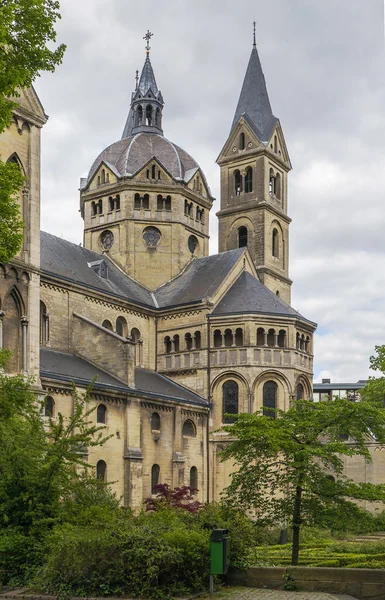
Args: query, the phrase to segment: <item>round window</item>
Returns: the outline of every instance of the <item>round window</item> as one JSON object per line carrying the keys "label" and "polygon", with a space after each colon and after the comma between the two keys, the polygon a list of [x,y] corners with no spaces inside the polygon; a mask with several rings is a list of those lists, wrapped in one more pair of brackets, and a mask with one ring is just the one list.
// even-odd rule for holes
{"label": "round window", "polygon": [[158,244],[161,238],[161,233],[159,229],[155,227],[148,227],[144,229],[143,234],[143,238],[146,245],[150,248],[155,248]]}
{"label": "round window", "polygon": [[102,232],[100,236],[100,243],[103,249],[107,250],[111,248],[114,242],[114,237],[113,233],[109,230],[105,230],[107,231]]}
{"label": "round window", "polygon": [[198,245],[198,240],[195,235],[190,235],[188,239],[188,247],[192,255],[195,251]]}

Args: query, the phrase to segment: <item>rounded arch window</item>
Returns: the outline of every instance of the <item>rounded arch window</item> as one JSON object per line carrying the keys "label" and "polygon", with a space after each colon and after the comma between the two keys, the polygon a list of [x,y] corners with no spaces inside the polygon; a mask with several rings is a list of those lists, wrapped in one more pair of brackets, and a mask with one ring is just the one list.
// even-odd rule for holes
{"label": "rounded arch window", "polygon": [[305,399],[304,388],[305,387],[301,384],[303,383],[298,383],[296,391],[296,399],[298,400]]}
{"label": "rounded arch window", "polygon": [[223,423],[232,423],[234,420],[232,415],[238,414],[239,394],[238,382],[231,380],[224,382],[222,389],[223,397]]}
{"label": "rounded arch window", "polygon": [[241,226],[238,230],[238,246],[239,248],[244,247],[246,247],[248,242],[248,231],[246,227],[245,226]]}
{"label": "rounded arch window", "polygon": [[272,253],[273,257],[279,258],[279,234],[277,229],[275,227],[272,232]]}
{"label": "rounded arch window", "polygon": [[105,319],[102,324],[103,327],[111,331],[113,331],[113,327],[111,322],[107,319]]}
{"label": "rounded arch window", "polygon": [[127,320],[123,317],[119,316],[116,321],[116,333],[122,337],[127,337],[128,335]]}
{"label": "rounded arch window", "polygon": [[146,227],[143,231],[143,239],[148,248],[156,248],[158,245],[160,241],[161,237],[161,233],[159,229],[155,227]]}
{"label": "rounded arch window", "polygon": [[97,479],[104,481],[106,481],[106,474],[107,466],[105,461],[100,459],[97,463],[96,468],[96,475]]}
{"label": "rounded arch window", "polygon": [[100,239],[100,243],[102,248],[106,250],[110,249],[113,246],[114,242],[114,237],[113,233],[109,230],[108,230],[101,232]]}
{"label": "rounded arch window", "polygon": [[157,492],[156,486],[160,485],[159,484],[160,478],[160,467],[157,463],[152,466],[151,473],[151,494],[156,494]]}
{"label": "rounded arch window", "polygon": [[51,396],[47,396],[45,400],[44,409],[44,416],[52,418],[54,415],[54,400]]}
{"label": "rounded arch window", "polygon": [[194,465],[190,470],[190,479],[189,483],[191,490],[193,494],[198,491],[198,473],[197,469]]}
{"label": "rounded arch window", "polygon": [[245,135],[243,132],[240,134],[239,143],[240,150],[243,150],[245,147]]}
{"label": "rounded arch window", "polygon": [[188,437],[196,437],[196,429],[195,425],[192,420],[189,419],[184,422],[182,432],[183,436]]}
{"label": "rounded arch window", "polygon": [[106,419],[107,409],[105,405],[101,404],[99,404],[97,408],[97,423],[107,424],[106,423]]}
{"label": "rounded arch window", "polygon": [[196,249],[198,246],[198,240],[196,236],[192,235],[190,235],[188,239],[188,247],[191,254],[194,254]]}
{"label": "rounded arch window", "polygon": [[248,167],[246,171],[245,178],[245,192],[247,193],[251,193],[253,190],[253,172],[251,167]]}
{"label": "rounded arch window", "polygon": [[235,195],[237,196],[241,194],[242,190],[242,176],[239,170],[235,170],[237,171],[234,171],[234,181]]}
{"label": "rounded arch window", "polygon": [[154,431],[160,431],[161,425],[160,417],[158,413],[157,412],[153,412],[151,418],[151,430]]}
{"label": "rounded arch window", "polygon": [[276,418],[276,414],[275,412],[277,405],[277,389],[278,387],[276,381],[267,381],[263,387],[263,412],[264,416],[268,416],[272,418]]}
{"label": "rounded arch window", "polygon": [[140,341],[141,337],[140,331],[136,328],[132,328],[131,331],[131,340],[136,343],[137,343]]}

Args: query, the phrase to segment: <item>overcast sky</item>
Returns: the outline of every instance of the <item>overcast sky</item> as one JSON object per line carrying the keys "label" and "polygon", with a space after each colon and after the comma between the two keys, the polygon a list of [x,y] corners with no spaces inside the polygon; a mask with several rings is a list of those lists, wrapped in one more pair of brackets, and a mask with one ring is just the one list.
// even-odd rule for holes
{"label": "overcast sky", "polygon": [[86,176],[95,157],[107,146],[120,138],[126,119],[136,69],[141,70],[145,56],[143,36],[148,28],[153,32],[151,60],[165,103],[163,122],[165,136],[188,151],[202,167],[217,200],[211,212],[211,253],[217,250],[217,221],[215,214],[219,207],[219,167],[214,163],[228,135],[252,46],[252,20],[257,21],[257,44],[274,114],[280,118],[293,166],[289,179],[289,214],[293,220],[290,231],[290,273],[293,283],[292,306],[319,325],[315,343],[315,382],[326,376],[335,381],[355,381],[369,376],[369,357],[375,345],[385,343],[385,73],[383,0],[237,0],[149,0],[142,2],[127,0],[61,0],[62,19],[57,28],[59,41],[68,45],[63,63],[54,74],[44,74],[34,85],[49,117],[42,136],[42,229],[80,244],[83,224],[79,214],[79,178]]}

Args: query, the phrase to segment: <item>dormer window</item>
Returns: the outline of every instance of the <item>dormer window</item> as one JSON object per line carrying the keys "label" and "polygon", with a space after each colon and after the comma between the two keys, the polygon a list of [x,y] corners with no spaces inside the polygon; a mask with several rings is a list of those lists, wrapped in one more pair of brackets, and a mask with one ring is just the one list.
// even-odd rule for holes
{"label": "dormer window", "polygon": [[245,135],[243,132],[240,134],[239,145],[240,150],[244,150],[245,148]]}
{"label": "dormer window", "polygon": [[88,265],[99,277],[104,279],[108,279],[108,266],[105,260],[102,259],[102,260],[90,262]]}

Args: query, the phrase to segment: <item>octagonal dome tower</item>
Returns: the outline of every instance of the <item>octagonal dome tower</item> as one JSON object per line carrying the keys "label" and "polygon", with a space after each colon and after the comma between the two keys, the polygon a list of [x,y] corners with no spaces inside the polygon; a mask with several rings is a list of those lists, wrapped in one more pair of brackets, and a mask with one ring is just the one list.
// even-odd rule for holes
{"label": "octagonal dome tower", "polygon": [[213,201],[206,179],[197,162],[184,150],[163,136],[162,121],[164,104],[162,94],[158,88],[149,56],[149,47],[147,42],[145,63],[140,78],[136,77],[136,86],[131,98],[130,108],[121,140],[114,143],[101,152],[93,163],[87,177],[80,181],[80,206],[84,224],[84,247],[106,253],[129,275],[149,288],[154,289],[178,274],[192,258],[208,255],[209,212]]}

